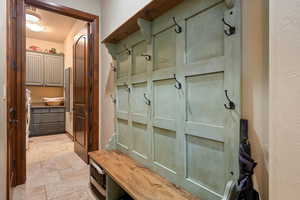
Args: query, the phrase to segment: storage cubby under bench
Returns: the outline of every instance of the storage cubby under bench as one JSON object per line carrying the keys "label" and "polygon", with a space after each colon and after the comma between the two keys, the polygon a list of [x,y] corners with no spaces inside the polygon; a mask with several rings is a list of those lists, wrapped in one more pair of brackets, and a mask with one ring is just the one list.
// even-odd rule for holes
{"label": "storage cubby under bench", "polygon": [[[91,186],[94,192],[98,193],[99,199],[114,200],[124,199],[147,200],[194,200],[198,199],[189,193],[169,182],[169,181],[141,165],[129,157],[117,151],[100,150],[90,153],[91,173]],[[95,170],[98,171],[99,176],[97,177]]]}

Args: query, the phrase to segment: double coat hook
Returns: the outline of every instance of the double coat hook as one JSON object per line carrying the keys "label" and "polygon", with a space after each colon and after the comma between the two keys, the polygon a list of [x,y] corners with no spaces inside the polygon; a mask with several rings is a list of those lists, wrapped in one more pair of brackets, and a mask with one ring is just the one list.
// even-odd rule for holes
{"label": "double coat hook", "polygon": [[151,104],[150,98],[149,100],[146,94],[147,93],[144,93],[145,104],[146,103],[149,107]]}
{"label": "double coat hook", "polygon": [[111,99],[114,105],[115,103],[116,105],[116,99],[112,96],[114,95],[110,95]]}
{"label": "double coat hook", "polygon": [[175,78],[176,84],[173,86],[177,89],[181,89],[182,88],[182,84],[177,80],[176,75],[175,73],[173,76],[174,80]]}
{"label": "double coat hook", "polygon": [[111,62],[111,68],[113,72],[116,72],[117,71],[117,67],[115,67]]}
{"label": "double coat hook", "polygon": [[224,24],[228,27],[228,30],[224,30],[224,33],[228,36],[230,36],[236,33],[236,27],[233,26],[226,22],[224,18],[222,20]]}
{"label": "double coat hook", "polygon": [[182,32],[182,28],[177,22],[175,17],[173,17],[173,21],[175,25],[176,26],[174,30],[175,30],[175,32],[179,34],[180,33]]}
{"label": "double coat hook", "polygon": [[127,55],[131,55],[131,50],[126,47],[128,46],[124,45],[123,46],[125,49]]}
{"label": "double coat hook", "polygon": [[229,105],[225,104],[224,105],[225,108],[229,110],[234,110],[235,108],[235,103],[231,101],[229,97],[228,96],[228,90],[225,90],[225,94],[226,98],[228,101]]}
{"label": "double coat hook", "polygon": [[143,54],[140,55],[144,57],[145,57],[146,60],[149,61],[151,60],[151,55]]}

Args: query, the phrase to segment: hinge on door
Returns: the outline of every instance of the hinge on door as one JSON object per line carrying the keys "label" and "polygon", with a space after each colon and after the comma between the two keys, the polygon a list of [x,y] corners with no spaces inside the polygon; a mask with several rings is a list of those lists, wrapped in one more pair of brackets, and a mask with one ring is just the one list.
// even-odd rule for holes
{"label": "hinge on door", "polygon": [[17,64],[15,60],[12,62],[11,68],[12,66],[12,69],[16,71],[17,69]]}
{"label": "hinge on door", "polygon": [[12,10],[11,14],[12,12],[11,17],[15,19],[17,18],[17,13],[16,9],[12,9]]}
{"label": "hinge on door", "polygon": [[89,35],[90,40],[91,39],[93,39],[93,34],[91,32]]}
{"label": "hinge on door", "polygon": [[13,164],[12,168],[15,172],[16,168],[16,160],[13,160],[12,166]]}

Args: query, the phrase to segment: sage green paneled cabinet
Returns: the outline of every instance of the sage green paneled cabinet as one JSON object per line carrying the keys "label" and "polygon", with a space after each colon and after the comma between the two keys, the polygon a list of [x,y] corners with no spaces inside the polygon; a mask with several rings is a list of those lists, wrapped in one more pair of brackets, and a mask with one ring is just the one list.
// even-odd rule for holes
{"label": "sage green paneled cabinet", "polygon": [[43,85],[44,83],[44,55],[39,53],[31,52],[26,52],[26,85]]}
{"label": "sage green paneled cabinet", "polygon": [[64,58],[63,56],[53,55],[44,55],[44,70],[45,74],[44,75],[44,84],[47,86],[64,86]]}
{"label": "sage green paneled cabinet", "polygon": [[[142,31],[138,31],[116,45],[113,51],[117,69],[115,77],[116,85],[115,91],[116,101],[116,148],[129,155],[148,167],[167,178],[171,181],[205,200],[228,199],[228,189],[237,181],[239,174],[238,160],[241,89],[241,48],[240,1],[236,0],[233,4],[220,0],[187,0],[178,6],[151,22],[151,42],[144,36]],[[231,36],[223,31],[228,31],[229,25],[235,26],[235,31]],[[229,99],[235,104],[235,108],[229,109]],[[181,30],[175,24],[173,16]],[[228,24],[224,24],[223,19]]]}
{"label": "sage green paneled cabinet", "polygon": [[64,73],[64,56],[62,55],[54,55],[42,53],[26,51],[26,85],[47,86],[54,86],[63,87],[64,83],[63,81]]}

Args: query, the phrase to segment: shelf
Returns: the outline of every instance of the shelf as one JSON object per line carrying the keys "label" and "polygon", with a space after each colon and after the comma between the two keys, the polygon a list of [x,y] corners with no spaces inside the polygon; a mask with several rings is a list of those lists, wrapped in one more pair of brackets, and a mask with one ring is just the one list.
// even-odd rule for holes
{"label": "shelf", "polygon": [[[97,164],[103,168],[109,178],[110,177],[117,184],[135,200],[156,200],[160,199],[167,200],[194,200],[199,199],[182,189],[176,186],[164,178],[160,176],[152,171],[139,164],[135,161],[129,157],[117,151],[112,151],[100,150],[98,151],[92,152],[89,154],[91,159]],[[107,190],[110,191],[113,189],[108,186],[107,185]]]}
{"label": "shelf", "polygon": [[124,39],[131,34],[139,30],[139,26],[138,26],[137,22],[139,18],[149,21],[152,21],[166,12],[184,1],[184,0],[153,0],[142,9],[118,28],[112,33],[103,40],[102,43],[110,43],[115,44]]}

